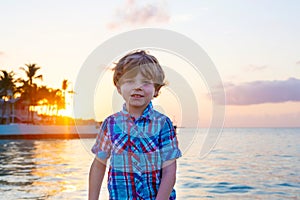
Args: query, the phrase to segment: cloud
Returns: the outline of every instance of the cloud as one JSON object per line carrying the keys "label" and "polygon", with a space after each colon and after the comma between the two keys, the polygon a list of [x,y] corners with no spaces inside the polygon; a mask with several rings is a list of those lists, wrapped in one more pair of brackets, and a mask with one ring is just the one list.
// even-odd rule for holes
{"label": "cloud", "polygon": [[[293,78],[289,78],[288,80],[261,81],[250,82],[239,85],[228,84],[225,86],[226,100],[226,105],[247,105],[267,103],[278,103],[290,101],[300,101],[300,79]],[[218,94],[213,92],[214,97],[216,98],[218,103]]]}
{"label": "cloud", "polygon": [[115,19],[111,22],[108,23],[107,26],[110,29],[114,29],[127,25],[144,25],[151,24],[166,23],[170,21],[170,17],[168,13],[165,8],[165,6],[163,3],[159,4],[154,4],[139,5],[136,1],[132,0],[127,0],[125,4],[115,10]]}
{"label": "cloud", "polygon": [[246,67],[246,71],[254,72],[257,71],[261,71],[269,67],[266,65],[256,66],[258,65],[248,65],[250,66]]}

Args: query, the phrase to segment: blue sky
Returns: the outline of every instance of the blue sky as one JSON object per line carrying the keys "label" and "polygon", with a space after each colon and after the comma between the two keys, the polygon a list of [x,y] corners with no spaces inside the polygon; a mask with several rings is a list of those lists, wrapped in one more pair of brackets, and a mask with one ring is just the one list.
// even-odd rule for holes
{"label": "blue sky", "polygon": [[[26,63],[36,63],[42,67],[40,73],[44,75],[44,84],[54,87],[61,87],[62,79],[68,79],[74,84],[80,68],[85,60],[95,48],[108,39],[123,32],[139,28],[150,27],[169,29],[185,35],[199,44],[207,53],[214,63],[218,70],[230,97],[236,99],[240,93],[245,97],[251,93],[254,99],[252,103],[241,105],[231,103],[227,109],[227,126],[300,126],[300,110],[299,95],[292,95],[299,92],[300,66],[300,16],[299,12],[300,2],[295,0],[281,1],[252,0],[244,1],[178,1],[69,1],[26,1],[16,0],[6,1],[0,0],[0,15],[1,32],[0,43],[0,68],[6,70],[14,70],[19,77],[23,73],[18,69]],[[268,100],[261,104],[259,92],[266,85],[270,86]],[[285,85],[290,95],[286,98],[277,98],[283,94],[280,90],[281,84]],[[274,102],[272,98],[285,100]],[[256,109],[260,109],[261,113],[252,112]]]}

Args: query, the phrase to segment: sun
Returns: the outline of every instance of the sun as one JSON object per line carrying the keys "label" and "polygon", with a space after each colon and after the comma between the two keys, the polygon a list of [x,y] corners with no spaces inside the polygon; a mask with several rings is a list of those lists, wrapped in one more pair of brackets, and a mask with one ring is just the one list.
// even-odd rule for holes
{"label": "sun", "polygon": [[66,109],[60,110],[59,109],[58,115],[61,116],[72,117],[73,115],[73,109],[67,106]]}

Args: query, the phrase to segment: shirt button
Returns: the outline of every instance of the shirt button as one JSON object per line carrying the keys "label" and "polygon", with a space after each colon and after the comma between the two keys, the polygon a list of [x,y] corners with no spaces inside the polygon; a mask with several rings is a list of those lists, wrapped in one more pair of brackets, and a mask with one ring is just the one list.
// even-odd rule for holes
{"label": "shirt button", "polygon": [[139,164],[137,162],[133,162],[134,166],[135,165]]}

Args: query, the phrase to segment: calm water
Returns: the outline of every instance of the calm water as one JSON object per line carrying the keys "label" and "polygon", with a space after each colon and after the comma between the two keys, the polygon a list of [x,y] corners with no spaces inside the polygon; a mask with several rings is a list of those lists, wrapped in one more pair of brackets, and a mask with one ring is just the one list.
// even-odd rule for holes
{"label": "calm water", "polygon": [[[214,149],[204,159],[196,155],[201,149],[200,141],[201,137],[188,148],[193,154],[186,152],[183,157],[178,160],[178,171],[176,187],[178,199],[300,199],[300,129],[225,129]],[[25,199],[87,199],[87,182],[89,168],[93,157],[87,150],[94,140],[0,140],[0,199],[6,200]],[[192,129],[181,129],[179,135],[192,133]],[[107,199],[106,187],[103,187],[101,199]]]}

